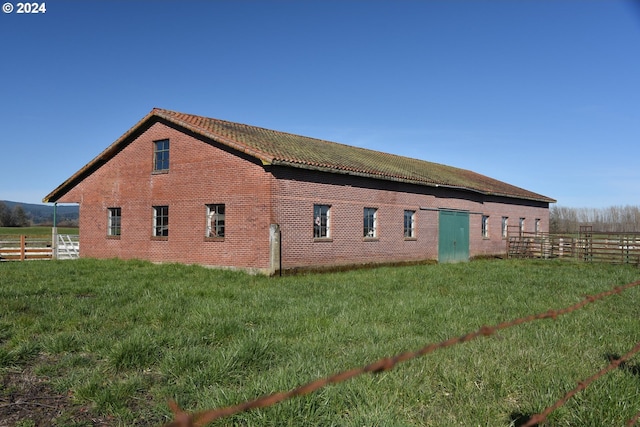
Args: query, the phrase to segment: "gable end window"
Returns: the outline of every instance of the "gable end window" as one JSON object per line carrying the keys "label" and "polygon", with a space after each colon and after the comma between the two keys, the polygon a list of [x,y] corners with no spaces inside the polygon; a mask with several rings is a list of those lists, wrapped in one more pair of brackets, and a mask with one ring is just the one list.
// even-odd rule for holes
{"label": "gable end window", "polygon": [[224,238],[225,234],[225,204],[210,204],[206,205],[207,209],[207,218],[206,237],[209,238]]}
{"label": "gable end window", "polygon": [[169,170],[169,139],[157,141],[154,142],[154,163],[153,172],[165,172]]}
{"label": "gable end window", "polygon": [[314,235],[313,233],[315,239],[329,239],[331,236],[331,225],[330,210],[331,210],[329,205],[314,205],[314,221],[313,225]]}
{"label": "gable end window", "polygon": [[107,233],[108,236],[121,236],[121,208],[117,207],[118,208],[108,208],[107,212],[108,216]]}
{"label": "gable end window", "polygon": [[153,237],[168,237],[169,217],[169,206],[154,206],[153,209],[154,214],[153,219]]}
{"label": "gable end window", "polygon": [[375,238],[378,236],[377,229],[377,208],[364,208],[363,215],[363,236],[366,238]]}

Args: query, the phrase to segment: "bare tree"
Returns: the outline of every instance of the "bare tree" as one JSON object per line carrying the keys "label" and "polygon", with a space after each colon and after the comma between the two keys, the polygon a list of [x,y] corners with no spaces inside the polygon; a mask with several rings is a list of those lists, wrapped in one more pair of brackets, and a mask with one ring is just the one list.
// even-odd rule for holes
{"label": "bare tree", "polygon": [[606,208],[572,208],[553,205],[550,210],[550,231],[554,233],[578,233],[580,226],[593,226],[593,231],[610,232],[640,232],[640,206],[613,206]]}

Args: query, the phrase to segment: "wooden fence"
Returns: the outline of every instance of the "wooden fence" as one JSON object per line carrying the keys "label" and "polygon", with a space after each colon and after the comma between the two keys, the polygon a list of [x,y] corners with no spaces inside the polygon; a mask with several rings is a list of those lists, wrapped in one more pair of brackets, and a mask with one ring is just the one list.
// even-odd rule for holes
{"label": "wooden fence", "polygon": [[13,235],[0,236],[0,261],[21,261],[37,259],[52,259],[53,255],[53,248],[51,236],[35,236]]}
{"label": "wooden fence", "polygon": [[621,264],[631,264],[640,266],[640,233],[618,233],[596,232],[588,230],[582,230],[578,235],[566,234],[532,233],[523,232],[509,233],[507,240],[507,253],[510,258],[571,258],[587,262],[601,262]]}
{"label": "wooden fence", "polygon": [[55,234],[53,235],[41,235],[37,236],[17,235],[4,235],[0,236],[0,261],[16,261],[37,260],[64,259],[77,259],[79,255],[78,235],[69,235]]}

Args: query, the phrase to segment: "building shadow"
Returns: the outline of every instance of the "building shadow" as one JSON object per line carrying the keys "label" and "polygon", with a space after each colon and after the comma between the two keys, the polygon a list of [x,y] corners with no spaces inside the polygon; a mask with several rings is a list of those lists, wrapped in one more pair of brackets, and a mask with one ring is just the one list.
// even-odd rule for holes
{"label": "building shadow", "polygon": [[[640,365],[636,363],[634,364],[630,364],[624,361],[619,364],[618,368],[635,376],[640,376]],[[613,353],[606,353],[605,356],[606,360],[610,362],[610,363],[620,359],[620,355]]]}
{"label": "building shadow", "polygon": [[[510,422],[509,426],[518,427],[520,427],[524,425],[531,420],[533,414],[525,414],[517,412],[514,412],[510,414]],[[539,424],[535,424],[536,427]]]}

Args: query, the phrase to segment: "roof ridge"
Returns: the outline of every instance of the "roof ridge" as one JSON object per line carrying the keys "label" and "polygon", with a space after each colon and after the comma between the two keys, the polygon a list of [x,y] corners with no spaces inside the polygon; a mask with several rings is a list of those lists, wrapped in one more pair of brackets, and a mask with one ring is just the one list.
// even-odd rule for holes
{"label": "roof ridge", "polygon": [[[169,113],[177,114],[194,117],[221,122],[232,125],[240,125],[249,128],[263,130],[272,133],[276,133],[290,136],[298,138],[303,138],[320,142],[335,144],[351,148],[356,148],[368,151],[376,151],[369,149],[350,145],[325,139],[297,134],[290,132],[273,129],[261,126],[252,125],[218,118],[180,112],[176,111],[159,108],[155,108],[152,110],[156,110]],[[379,151],[377,151],[384,154],[392,154]]]}
{"label": "roof ridge", "polygon": [[262,130],[271,133],[285,135],[297,138],[302,138],[323,143],[333,144],[350,149],[360,150],[369,153],[374,153],[386,156],[388,156],[436,165],[463,171],[474,172],[470,170],[458,167],[447,165],[443,163],[435,162],[399,154],[352,145],[326,139],[297,134],[290,132],[277,130],[269,128],[217,118],[181,112],[159,108],[154,108],[153,110],[161,111],[167,113],[193,117],[224,123],[235,126],[242,126],[248,128]]}
{"label": "roof ridge", "polygon": [[[156,109],[160,114],[186,123],[188,127],[195,126],[210,137],[217,137],[235,148],[259,158],[266,164],[278,164],[296,167],[319,169],[337,173],[346,173],[384,179],[397,180],[425,185],[436,185],[463,189],[480,193],[547,201],[551,203],[553,199],[495,179],[471,170],[401,155],[283,131],[221,119],[163,109]],[[230,135],[222,135],[206,125],[223,125]],[[193,124],[193,119],[204,123]],[[313,143],[312,148],[305,144]]]}
{"label": "roof ridge", "polygon": [[265,165],[277,165],[337,173],[430,186],[439,186],[470,191],[486,195],[500,196],[553,203],[553,199],[470,170],[406,156],[278,130],[155,107],[150,112],[95,158],[46,197],[45,201],[58,197],[105,162],[158,119],[165,120],[177,126],[260,160]]}

